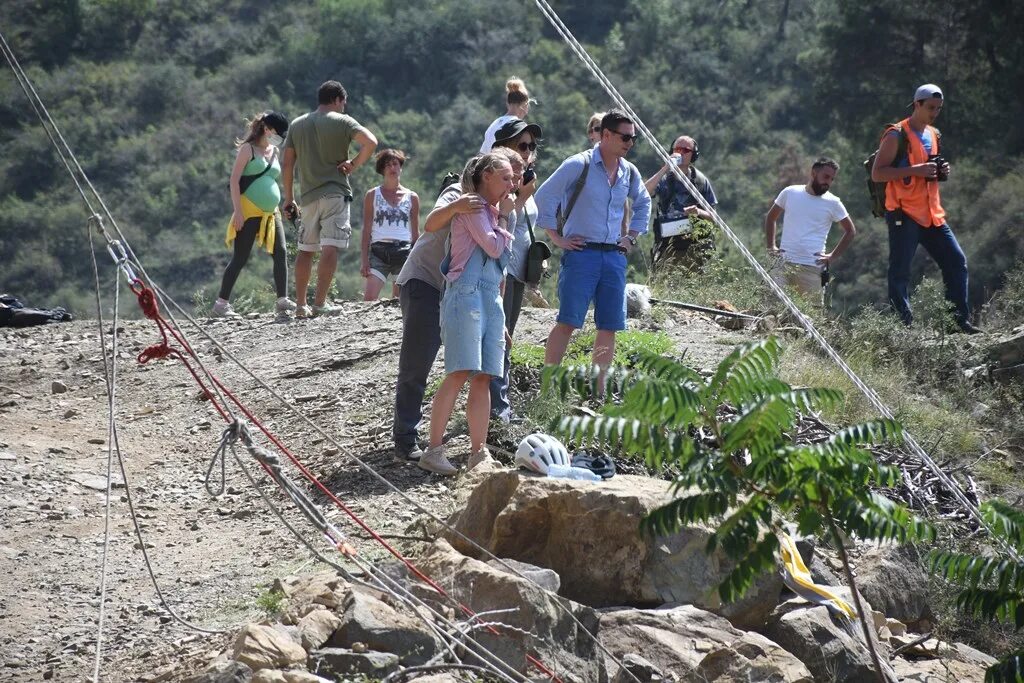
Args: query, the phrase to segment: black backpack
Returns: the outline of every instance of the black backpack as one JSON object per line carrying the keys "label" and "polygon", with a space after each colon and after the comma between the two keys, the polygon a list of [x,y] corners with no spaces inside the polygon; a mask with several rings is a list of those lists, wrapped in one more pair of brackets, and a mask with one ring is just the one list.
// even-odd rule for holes
{"label": "black backpack", "polygon": [[460,185],[461,181],[461,174],[454,171],[449,171],[443,177],[436,196],[439,197],[452,185]]}
{"label": "black backpack", "polygon": [[[878,152],[877,148],[863,163],[867,176],[867,185],[872,213],[875,217],[884,218],[886,210],[885,205],[886,186],[888,182],[877,182],[872,179],[872,172]],[[908,140],[905,131],[900,123],[890,123],[884,130],[880,140],[892,129],[898,130],[898,142],[897,152],[891,165],[896,166],[899,161],[907,155]]]}

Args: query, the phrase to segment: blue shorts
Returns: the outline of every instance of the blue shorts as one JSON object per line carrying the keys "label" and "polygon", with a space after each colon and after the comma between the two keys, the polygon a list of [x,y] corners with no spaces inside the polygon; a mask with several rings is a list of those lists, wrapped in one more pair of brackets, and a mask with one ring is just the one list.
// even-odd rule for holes
{"label": "blue shorts", "polygon": [[462,283],[458,280],[448,285],[441,302],[440,323],[446,373],[468,370],[474,374],[481,373],[493,376],[504,376],[505,324],[502,299],[498,285],[482,282]]}
{"label": "blue shorts", "polygon": [[626,255],[618,251],[606,251],[585,248],[577,251],[565,251],[561,257],[561,266],[558,283],[559,309],[557,321],[577,328],[582,327],[590,304],[594,302],[594,318],[596,327],[600,330],[615,331],[625,330],[626,312],[625,287],[626,271]]}

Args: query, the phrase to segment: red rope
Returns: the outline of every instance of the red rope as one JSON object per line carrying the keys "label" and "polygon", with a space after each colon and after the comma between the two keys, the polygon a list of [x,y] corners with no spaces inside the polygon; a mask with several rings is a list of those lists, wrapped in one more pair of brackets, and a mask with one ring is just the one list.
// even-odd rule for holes
{"label": "red rope", "polygon": [[[209,373],[211,380],[264,435],[299,469],[307,480],[315,486],[356,524],[408,568],[417,577],[443,595],[455,602],[466,616],[473,618],[477,616],[470,608],[457,600],[384,539],[338,498],[271,432],[261,422],[215,375]],[[138,363],[143,364],[153,360],[171,357],[180,360],[195,380],[211,403],[225,421],[231,423],[231,417],[189,362],[185,355],[170,346],[168,333],[197,361],[196,354],[174,328],[170,326],[160,313],[155,293],[138,279],[129,286],[137,297],[141,308],[146,317],[155,321],[162,336],[162,341],[146,348],[138,357]],[[528,654],[526,660],[556,683],[562,683],[560,679],[539,660]],[[500,635],[499,631],[491,625],[487,629],[494,635]],[[270,471],[264,464],[264,470]]]}

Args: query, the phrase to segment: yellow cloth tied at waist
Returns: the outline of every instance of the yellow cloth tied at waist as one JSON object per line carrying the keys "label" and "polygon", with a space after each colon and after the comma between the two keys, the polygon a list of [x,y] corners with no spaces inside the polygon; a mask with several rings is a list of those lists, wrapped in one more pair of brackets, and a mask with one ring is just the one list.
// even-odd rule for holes
{"label": "yellow cloth tied at waist", "polygon": [[814,582],[808,569],[802,559],[795,542],[788,534],[782,533],[780,537],[780,555],[783,566],[783,581],[794,592],[801,597],[811,602],[828,607],[830,610],[843,612],[851,619],[856,619],[856,612],[847,602],[826,587],[818,585]]}
{"label": "yellow cloth tied at waist", "polygon": [[[268,213],[263,211],[244,195],[241,195],[241,202],[243,223],[252,218],[260,218],[261,222],[257,233],[256,244],[264,248],[268,254],[273,254],[275,245],[276,233],[275,212]],[[230,249],[236,236],[236,231],[229,218],[225,240],[226,246]]]}

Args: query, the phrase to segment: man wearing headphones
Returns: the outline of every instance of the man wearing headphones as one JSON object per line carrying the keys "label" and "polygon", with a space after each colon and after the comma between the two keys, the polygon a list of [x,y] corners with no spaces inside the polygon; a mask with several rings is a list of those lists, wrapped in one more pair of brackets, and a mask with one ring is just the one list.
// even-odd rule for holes
{"label": "man wearing headphones", "polygon": [[[653,255],[655,261],[674,252],[684,253],[692,241],[688,236],[690,230],[689,219],[695,217],[711,219],[711,213],[698,206],[698,202],[671,171],[667,164],[644,182],[648,192],[657,203],[657,215],[654,225],[655,244]],[[692,137],[684,135],[677,137],[672,146],[672,157],[683,174],[688,177],[710,206],[717,206],[717,198],[709,179],[693,165],[701,155],[696,142]]]}

